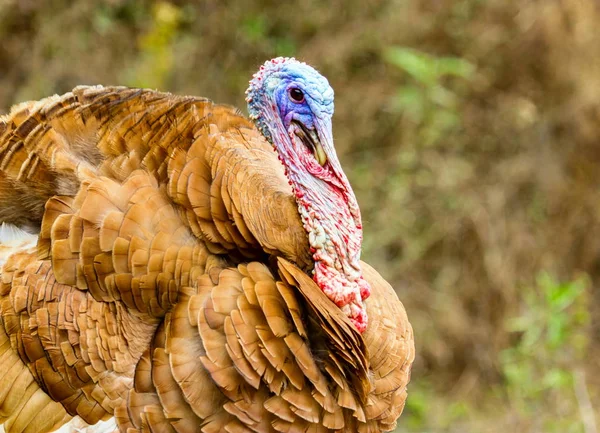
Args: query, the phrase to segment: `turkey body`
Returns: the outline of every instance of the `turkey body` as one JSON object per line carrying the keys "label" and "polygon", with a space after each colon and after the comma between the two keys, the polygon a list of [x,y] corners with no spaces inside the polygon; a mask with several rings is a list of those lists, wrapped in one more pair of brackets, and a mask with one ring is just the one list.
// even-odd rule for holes
{"label": "turkey body", "polygon": [[0,118],[0,220],[38,234],[36,247],[16,247],[3,265],[0,286],[0,422],[8,433],[53,431],[77,416],[90,425],[113,418],[121,432],[375,432],[392,430],[403,408],[414,354],[412,330],[403,307],[390,285],[364,262],[361,271],[373,290],[366,302],[370,325],[362,335],[308,276],[312,265],[309,245],[293,192],[276,153],[251,122],[233,108],[195,97],[180,97],[148,90],[96,86],[77,88],[67,94],[15,106],[10,114]]}

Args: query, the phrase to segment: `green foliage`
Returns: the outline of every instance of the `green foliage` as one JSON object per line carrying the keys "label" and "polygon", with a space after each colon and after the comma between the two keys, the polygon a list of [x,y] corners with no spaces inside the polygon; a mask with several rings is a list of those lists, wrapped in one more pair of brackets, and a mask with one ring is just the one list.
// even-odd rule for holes
{"label": "green foliage", "polygon": [[253,15],[249,16],[244,20],[242,24],[242,28],[243,32],[247,39],[253,42],[262,42],[268,39],[268,22],[266,16],[260,14],[258,15]]}
{"label": "green foliage", "polygon": [[[579,393],[588,394],[584,373],[585,358],[589,352],[591,319],[590,310],[590,282],[588,276],[582,276],[572,281],[560,282],[545,271],[538,275],[535,285],[524,288],[521,292],[522,309],[519,315],[506,320],[505,329],[515,337],[510,347],[501,352],[499,360],[505,382],[486,393],[482,401],[507,415],[506,421],[500,419],[497,427],[489,431],[502,431],[504,423],[521,426],[519,431],[553,433],[580,433],[592,430],[585,430]],[[449,395],[440,393],[429,378],[416,377],[410,387],[404,415],[395,433],[463,431],[460,426],[469,425],[469,431],[488,431],[489,421],[478,419],[477,413],[480,408],[463,393]],[[587,415],[593,421],[594,415],[588,406]]]}
{"label": "green foliage", "polygon": [[[463,399],[449,399],[444,396],[439,394],[429,380],[424,378],[416,378],[411,386],[410,393],[410,397],[406,402],[403,416],[395,432],[396,433],[432,431],[446,431],[456,425],[463,422],[469,417],[472,412],[472,407],[468,402]],[[430,415],[435,412],[434,418]]]}
{"label": "green foliage", "polygon": [[173,4],[162,0],[153,5],[151,15],[152,19],[148,30],[140,36],[138,43],[140,51],[138,63],[132,70],[127,70],[124,79],[126,84],[135,87],[164,88],[167,80],[174,66],[173,44],[178,35],[178,28],[184,17],[181,9]]}
{"label": "green foliage", "polygon": [[475,70],[474,66],[464,59],[455,57],[436,57],[414,49],[402,47],[391,47],[386,52],[386,59],[391,63],[408,73],[413,78],[427,87],[434,87],[439,85],[441,79],[446,76],[455,76],[467,79],[471,78]]}
{"label": "green foliage", "polygon": [[[429,252],[445,238],[450,227],[459,223],[451,220],[451,216],[465,213],[472,201],[461,193],[462,188],[470,182],[475,175],[472,162],[461,153],[462,107],[460,92],[464,90],[459,84],[466,85],[475,79],[475,67],[464,58],[446,56],[437,57],[415,49],[397,46],[392,46],[383,50],[383,59],[392,66],[396,76],[395,85],[396,90],[391,100],[391,114],[397,123],[397,141],[402,144],[401,151],[391,151],[386,174],[370,185],[363,181],[358,188],[365,184],[365,191],[375,187],[387,191],[389,212],[381,215],[383,224],[401,240],[402,264],[416,263],[426,257]],[[365,254],[381,254],[381,247],[387,243],[389,238],[382,233],[383,237],[365,236]],[[452,269],[431,279],[437,279],[433,284],[435,288],[452,287],[456,282],[457,271]],[[379,201],[373,201],[373,213],[378,214]]]}
{"label": "green foliage", "polygon": [[584,361],[590,341],[589,337],[590,313],[589,291],[590,283],[587,277],[580,277],[573,281],[561,283],[545,272],[538,276],[535,287],[525,288],[522,293],[523,311],[516,317],[507,320],[506,329],[517,336],[514,345],[501,353],[500,360],[506,383],[502,390],[506,394],[513,407],[522,417],[529,418],[538,413],[543,412],[539,419],[552,431],[564,431],[557,428],[563,424],[557,421],[568,419],[570,427],[567,431],[578,432],[584,430],[580,420],[575,388],[575,372]]}
{"label": "green foliage", "polygon": [[242,23],[242,31],[247,40],[256,45],[262,46],[266,50],[274,53],[278,56],[294,56],[297,50],[296,44],[287,32],[274,32],[270,26],[270,22],[267,16],[262,14],[248,14]]}
{"label": "green foliage", "polygon": [[384,53],[384,57],[388,62],[405,72],[410,78],[410,82],[400,86],[392,104],[395,111],[404,113],[416,123],[421,126],[421,137],[424,145],[436,144],[440,138],[459,125],[460,121],[458,112],[459,98],[455,92],[444,85],[444,79],[454,77],[466,80],[471,80],[475,72],[475,66],[463,58],[453,57],[436,57],[417,50],[403,47],[390,47]]}

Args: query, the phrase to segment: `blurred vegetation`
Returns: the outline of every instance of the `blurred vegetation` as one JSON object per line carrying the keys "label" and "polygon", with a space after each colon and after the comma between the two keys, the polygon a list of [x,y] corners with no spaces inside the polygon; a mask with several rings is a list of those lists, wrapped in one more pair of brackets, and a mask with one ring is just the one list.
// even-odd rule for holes
{"label": "blurred vegetation", "polygon": [[524,422],[531,422],[537,431],[576,432],[584,431],[584,420],[580,420],[580,410],[578,398],[589,399],[586,383],[577,383],[583,373],[582,364],[590,342],[587,333],[590,324],[589,303],[586,291],[588,283],[583,277],[567,283],[561,283],[544,273],[538,276],[536,287],[522,290],[522,301],[523,313],[507,321],[506,329],[519,335],[512,346],[501,352],[500,361],[505,380],[502,392],[507,396],[514,415]]}
{"label": "blurred vegetation", "polygon": [[244,107],[244,90],[251,75],[264,60],[279,55],[294,55],[314,65],[329,78],[336,92],[335,134],[338,151],[362,206],[365,230],[364,257],[394,285],[406,307],[415,330],[418,352],[407,406],[397,432],[597,432],[600,421],[600,377],[596,373],[600,356],[600,97],[600,3],[596,0],[342,0],[283,3],[274,0],[138,1],[131,0],[71,1],[0,0],[0,112],[17,102],[65,92],[79,84],[124,84],[198,95]]}

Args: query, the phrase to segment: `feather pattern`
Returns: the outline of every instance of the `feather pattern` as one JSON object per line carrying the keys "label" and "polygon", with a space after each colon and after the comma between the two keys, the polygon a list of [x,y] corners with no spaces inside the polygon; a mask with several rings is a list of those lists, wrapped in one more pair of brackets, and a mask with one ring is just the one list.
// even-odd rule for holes
{"label": "feather pattern", "polygon": [[414,353],[412,330],[403,307],[390,286],[369,266],[361,262],[362,276],[372,289],[365,303],[370,320],[365,332],[359,332],[352,321],[307,274],[314,265],[307,232],[299,214],[296,197],[276,153],[252,123],[233,108],[195,97],[181,97],[149,90],[97,86],[77,88],[67,94],[19,105],[0,119],[0,248],[3,262],[0,285],[0,421],[7,433],[64,431],[179,432],[273,432],[344,431],[372,432],[393,430],[404,404]]}

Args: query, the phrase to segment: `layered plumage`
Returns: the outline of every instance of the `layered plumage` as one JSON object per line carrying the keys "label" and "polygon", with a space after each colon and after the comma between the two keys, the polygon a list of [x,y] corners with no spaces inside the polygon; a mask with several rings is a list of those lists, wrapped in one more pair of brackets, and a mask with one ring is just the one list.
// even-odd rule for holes
{"label": "layered plumage", "polygon": [[[14,246],[1,271],[0,298],[0,419],[7,432],[50,432],[77,416],[90,425],[114,417],[121,432],[217,432],[390,431],[403,408],[414,352],[412,332],[403,307],[391,287],[368,265],[351,260],[355,275],[347,277],[341,264],[337,272],[352,286],[356,280],[370,289],[370,296],[355,305],[363,305],[370,322],[363,333],[352,308],[338,308],[320,279],[309,277],[319,260],[298,195],[302,191],[259,130],[236,110],[201,98],[180,97],[148,90],[81,86],[67,94],[16,106],[9,115],[0,118],[0,221],[38,232],[37,247]],[[329,148],[326,161],[336,162]],[[352,195],[348,185],[343,196]]]}

